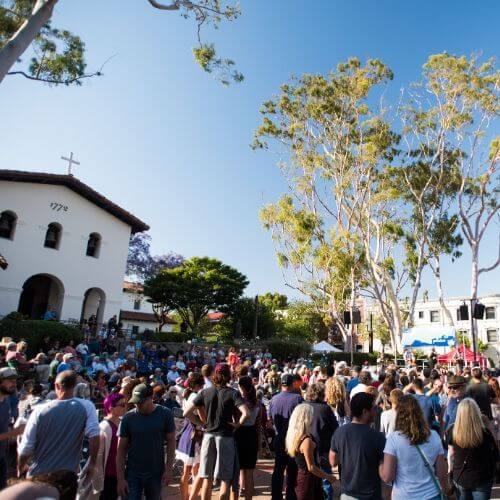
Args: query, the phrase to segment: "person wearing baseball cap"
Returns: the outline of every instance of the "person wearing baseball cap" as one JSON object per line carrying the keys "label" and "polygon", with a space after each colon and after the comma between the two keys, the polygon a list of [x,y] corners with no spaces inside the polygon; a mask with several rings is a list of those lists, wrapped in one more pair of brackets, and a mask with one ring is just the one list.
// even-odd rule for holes
{"label": "person wearing baseball cap", "polygon": [[[153,388],[146,384],[139,384],[133,389],[131,398],[127,401],[137,407],[123,416],[118,432],[117,467],[117,489],[119,496],[134,500],[139,500],[144,492],[148,498],[160,498],[162,487],[168,485],[171,479],[175,449],[175,426],[173,416],[170,410],[153,402]],[[164,452],[166,442],[166,458]]]}
{"label": "person wearing baseball cap", "polygon": [[282,500],[282,494],[285,471],[286,471],[286,482],[287,498],[292,498],[294,494],[297,479],[298,469],[294,458],[290,457],[285,450],[285,440],[289,422],[292,413],[297,405],[303,402],[302,397],[294,391],[293,385],[294,381],[292,374],[286,373],[281,376],[281,392],[275,395],[271,400],[269,408],[269,415],[273,422],[276,433],[274,442],[275,452],[275,466],[272,475],[272,500]]}

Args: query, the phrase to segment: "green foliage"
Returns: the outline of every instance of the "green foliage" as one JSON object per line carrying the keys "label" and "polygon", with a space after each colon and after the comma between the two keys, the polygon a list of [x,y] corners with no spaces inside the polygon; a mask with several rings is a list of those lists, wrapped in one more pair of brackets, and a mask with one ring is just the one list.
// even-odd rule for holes
{"label": "green foliage", "polygon": [[193,48],[193,54],[196,61],[203,70],[209,73],[217,73],[219,80],[225,85],[229,85],[232,81],[238,83],[242,82],[244,78],[243,74],[234,69],[234,61],[226,58],[221,58],[217,56],[215,48],[213,44],[201,44],[199,47]]}
{"label": "green foliage", "polygon": [[265,307],[272,312],[281,311],[288,307],[288,300],[287,296],[276,292],[275,293],[267,292],[267,293],[258,297],[260,307]]}
{"label": "green foliage", "polygon": [[[470,338],[470,334],[468,332],[460,331],[457,334],[459,345],[464,345],[469,349],[473,346]],[[484,342],[481,340],[476,338],[476,344],[478,353],[483,353],[489,348],[489,344]]]}
{"label": "green foliage", "polygon": [[[236,337],[246,339],[252,338],[253,334],[256,308],[254,299],[243,297],[235,302],[228,313],[212,330],[218,334],[223,339],[230,340]],[[279,329],[282,322],[275,313],[272,307],[277,304],[273,300],[279,301],[279,294],[268,294],[269,301],[259,302],[257,321],[257,332],[256,336],[260,339],[267,339],[273,337]]]}
{"label": "green foliage", "polygon": [[169,311],[176,311],[191,330],[196,330],[210,311],[229,312],[241,295],[248,284],[246,277],[235,269],[217,260],[206,257],[195,257],[185,261],[182,265],[172,269],[163,269],[155,276],[146,281],[144,287],[144,295],[148,296],[154,310]]}
{"label": "green foliage", "polygon": [[262,347],[269,349],[273,356],[279,359],[286,359],[291,358],[306,357],[310,354],[311,348],[311,344],[303,340],[293,339],[295,340],[288,340],[275,338],[275,339],[268,340],[262,343]]}
{"label": "green foliage", "polygon": [[[71,339],[78,343],[82,337],[80,330],[54,321],[9,319],[8,316],[0,321],[0,337],[11,337],[15,341],[25,340],[27,342],[30,355],[34,355],[40,351],[43,339],[49,337],[51,341],[59,341],[62,346],[67,345]],[[11,319],[14,316],[9,315]]]}
{"label": "green foliage", "polygon": [[[498,210],[498,138],[493,138],[488,152],[480,145],[488,126],[500,113],[498,94],[500,75],[492,60],[480,65],[477,58],[456,57],[445,53],[431,56],[423,69],[424,81],[398,103],[396,114],[392,115],[378,105],[383,98],[381,87],[393,78],[392,71],[379,60],[370,60],[363,64],[357,59],[350,59],[325,76],[306,74],[281,86],[279,93],[261,106],[262,122],[254,133],[253,149],[267,149],[270,143],[277,144],[287,161],[279,164],[290,190],[276,202],[261,208],[260,217],[264,228],[269,230],[275,244],[277,257],[288,284],[310,298],[320,309],[329,311],[344,336],[347,332],[341,314],[360,293],[374,298],[388,327],[394,348],[405,322],[411,323],[424,269],[429,264],[440,283],[440,256],[461,257],[462,231],[472,246],[482,235],[483,228]],[[414,291],[405,311],[401,306],[400,295],[408,279]],[[478,217],[478,223],[465,221],[467,217]]]}
{"label": "green foliage", "polygon": [[154,342],[169,342],[184,343],[192,339],[192,334],[177,332],[154,332],[150,335],[149,339]]}
{"label": "green foliage", "polygon": [[[85,45],[79,37],[67,30],[60,30],[52,27],[49,21],[35,37],[31,47],[35,55],[32,57],[26,73],[31,79],[38,80],[53,85],[63,84],[67,85],[72,84],[80,85],[82,78],[86,77]],[[30,17],[33,8],[36,0],[0,0],[0,51],[21,26],[25,19]],[[96,76],[101,73],[97,72]]]}
{"label": "green foliage", "polygon": [[282,328],[279,333],[279,337],[285,340],[289,340],[294,341],[300,339],[307,342],[316,342],[327,338],[329,329],[325,321],[324,315],[318,311],[313,303],[302,301],[293,301],[288,307],[283,317],[283,323]]}
{"label": "green foliage", "polygon": [[[69,31],[52,28],[50,20],[34,37],[31,47],[35,54],[26,70],[12,72],[12,74],[20,74],[28,78],[54,85],[81,85],[83,78],[102,75],[101,70],[90,74],[86,74],[85,45],[81,39]],[[240,14],[240,8],[232,2],[220,0],[201,0],[194,4],[187,0],[180,0],[165,4],[157,0],[149,0],[150,4],[157,9],[164,11],[177,11],[186,19],[193,18],[197,27],[197,37],[199,46],[192,50],[195,58],[203,70],[209,73],[214,73],[223,84],[227,85],[231,82],[241,82],[244,78],[240,72],[234,69],[234,62],[230,59],[218,57],[213,44],[204,43],[201,38],[202,28],[207,25],[218,28],[222,21],[234,21]],[[0,51],[21,26],[25,20],[31,17],[36,0],[0,0]]]}

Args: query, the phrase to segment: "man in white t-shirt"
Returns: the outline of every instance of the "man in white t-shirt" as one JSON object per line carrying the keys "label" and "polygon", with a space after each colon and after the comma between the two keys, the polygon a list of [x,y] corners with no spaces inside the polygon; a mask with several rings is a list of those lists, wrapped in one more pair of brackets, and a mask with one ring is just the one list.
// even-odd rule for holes
{"label": "man in white t-shirt", "polygon": [[350,398],[352,401],[353,396],[361,392],[365,392],[367,387],[371,385],[373,380],[372,379],[371,373],[367,370],[362,370],[359,375],[358,380],[359,378],[359,383],[351,390],[350,394]]}

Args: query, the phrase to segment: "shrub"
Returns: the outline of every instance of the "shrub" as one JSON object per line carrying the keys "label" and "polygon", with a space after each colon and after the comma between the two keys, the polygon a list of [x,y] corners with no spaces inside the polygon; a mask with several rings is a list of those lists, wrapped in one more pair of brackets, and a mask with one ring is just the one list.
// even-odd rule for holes
{"label": "shrub", "polygon": [[34,355],[39,352],[42,346],[43,340],[47,337],[52,341],[59,341],[62,347],[66,345],[72,340],[78,343],[82,337],[82,335],[79,329],[59,323],[55,321],[31,320],[19,320],[6,317],[0,321],[0,337],[10,337],[16,342],[24,340],[28,343],[28,351],[30,355]]}
{"label": "shrub", "polygon": [[276,339],[273,339],[262,342],[262,347],[269,349],[272,355],[278,359],[287,359],[289,356],[293,358],[309,356],[311,349],[311,344],[303,341],[290,339],[286,340]]}
{"label": "shrub", "polygon": [[167,342],[184,343],[188,341],[186,340],[191,340],[192,335],[190,333],[174,332],[154,332],[149,335],[149,340],[153,342]]}

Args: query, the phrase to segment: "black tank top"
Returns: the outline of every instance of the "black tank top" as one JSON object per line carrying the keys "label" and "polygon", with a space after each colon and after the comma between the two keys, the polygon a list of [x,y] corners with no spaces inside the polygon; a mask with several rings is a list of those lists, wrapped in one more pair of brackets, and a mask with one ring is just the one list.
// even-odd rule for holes
{"label": "black tank top", "polygon": [[[308,471],[307,465],[304,454],[300,452],[300,447],[303,441],[308,438],[310,439],[316,444],[315,440],[314,439],[311,435],[307,435],[302,438],[302,439],[299,444],[299,445],[295,459],[298,468],[304,471]],[[317,447],[316,445],[314,452],[314,461],[316,465],[318,463],[317,456]]]}

